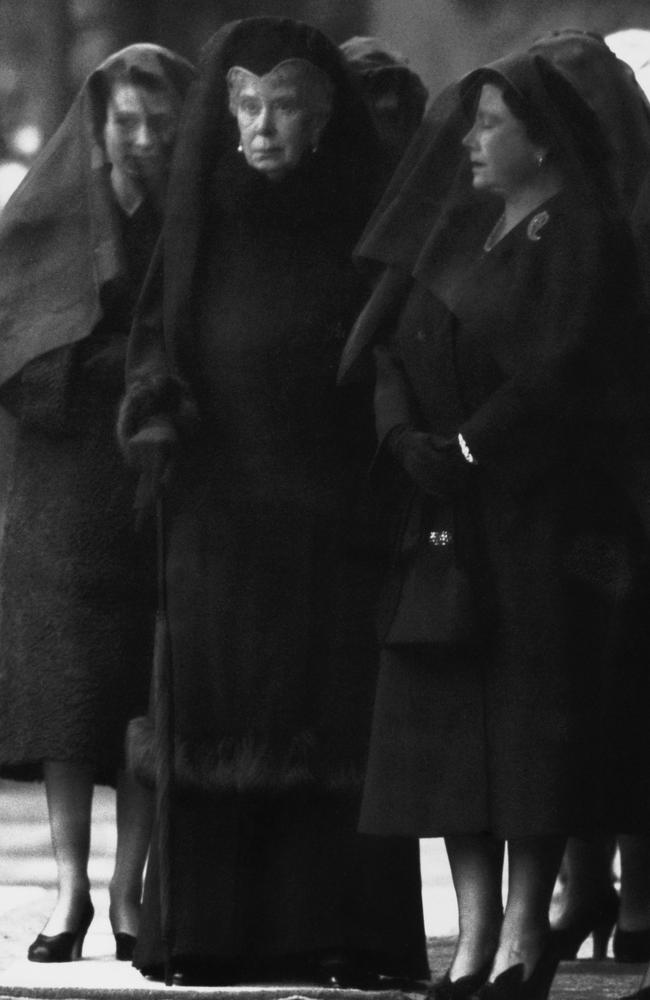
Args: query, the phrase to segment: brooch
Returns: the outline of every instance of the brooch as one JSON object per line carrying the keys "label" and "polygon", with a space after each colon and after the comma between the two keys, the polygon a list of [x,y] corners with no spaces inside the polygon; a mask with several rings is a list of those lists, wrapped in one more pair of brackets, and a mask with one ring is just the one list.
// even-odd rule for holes
{"label": "brooch", "polygon": [[429,543],[435,547],[445,547],[451,544],[453,539],[452,537],[452,533],[446,530],[442,530],[440,531],[431,531],[429,534]]}
{"label": "brooch", "polygon": [[538,241],[541,239],[540,232],[547,223],[550,217],[548,211],[544,210],[533,216],[528,225],[526,230],[527,236],[531,241]]}

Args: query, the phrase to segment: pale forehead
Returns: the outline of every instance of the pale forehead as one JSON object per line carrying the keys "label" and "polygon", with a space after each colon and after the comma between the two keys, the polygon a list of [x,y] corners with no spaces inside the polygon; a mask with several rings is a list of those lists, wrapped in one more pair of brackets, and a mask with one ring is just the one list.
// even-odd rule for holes
{"label": "pale forehead", "polygon": [[172,94],[164,90],[154,90],[129,83],[116,83],[112,89],[108,105],[115,111],[121,114],[171,114],[175,112],[177,104]]}
{"label": "pale forehead", "polygon": [[497,85],[493,83],[486,83],[482,86],[478,105],[481,110],[503,113],[503,112],[510,113],[508,108],[503,98],[503,93],[501,88]]}
{"label": "pale forehead", "polygon": [[300,105],[318,110],[328,116],[331,110],[333,88],[331,82],[325,73],[309,61],[302,59],[288,59],[278,64],[265,74],[259,75],[241,66],[232,66],[227,74],[230,110],[234,113],[243,96],[265,101],[277,99],[280,95],[290,97]]}
{"label": "pale forehead", "polygon": [[297,83],[277,78],[257,78],[243,82],[238,90],[238,99],[251,98],[269,101],[281,97],[290,97],[297,100],[301,94]]}

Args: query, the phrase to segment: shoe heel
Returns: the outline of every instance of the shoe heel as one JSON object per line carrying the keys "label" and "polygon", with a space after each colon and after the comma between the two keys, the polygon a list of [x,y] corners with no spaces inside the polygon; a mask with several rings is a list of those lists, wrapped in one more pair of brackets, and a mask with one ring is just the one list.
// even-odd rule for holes
{"label": "shoe heel", "polygon": [[570,924],[562,928],[557,928],[552,931],[556,952],[561,960],[575,960],[581,945],[591,937],[593,949],[592,954],[594,960],[602,960],[606,957],[609,939],[616,923],[619,906],[618,895],[612,886],[611,891],[595,904],[588,907],[578,914]]}
{"label": "shoe heel", "polygon": [[85,913],[74,940],[72,948],[72,960],[79,960],[82,956],[83,945],[90,925],[94,916],[94,909],[91,902]]}
{"label": "shoe heel", "polygon": [[609,920],[593,928],[592,934],[592,943],[593,947],[592,956],[593,960],[602,961],[607,958],[607,953],[608,945],[614,926],[615,920],[609,921]]}
{"label": "shoe heel", "polygon": [[83,945],[86,937],[93,914],[91,912],[84,926],[83,924],[77,932],[73,940],[71,948],[71,961],[76,961],[82,958]]}

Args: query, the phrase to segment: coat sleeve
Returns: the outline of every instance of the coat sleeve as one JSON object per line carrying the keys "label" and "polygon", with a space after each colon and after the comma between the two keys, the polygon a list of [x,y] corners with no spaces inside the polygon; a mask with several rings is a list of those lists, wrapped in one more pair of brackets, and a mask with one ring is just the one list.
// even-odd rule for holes
{"label": "coat sleeve", "polygon": [[132,441],[157,443],[166,437],[173,443],[196,432],[198,424],[198,411],[189,386],[175,370],[165,343],[163,315],[163,258],[161,237],[156,246],[145,282],[137,305],[129,338],[126,367],[126,390],[119,409],[117,431],[120,446],[128,459]]}
{"label": "coat sleeve", "polygon": [[566,225],[557,246],[553,245],[536,272],[528,272],[526,286],[517,290],[519,306],[510,321],[522,347],[500,386],[458,428],[478,464],[492,468],[518,492],[542,476],[571,453],[597,447],[603,432],[610,436],[616,433],[616,418],[609,403],[626,379],[625,368],[630,364],[638,315],[639,292],[634,254],[625,231],[591,220],[573,229]]}

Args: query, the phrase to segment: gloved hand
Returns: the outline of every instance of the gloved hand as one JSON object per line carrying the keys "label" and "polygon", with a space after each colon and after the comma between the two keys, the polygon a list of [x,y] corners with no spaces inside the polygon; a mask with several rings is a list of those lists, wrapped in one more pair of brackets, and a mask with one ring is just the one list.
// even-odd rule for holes
{"label": "gloved hand", "polygon": [[178,433],[170,421],[162,417],[152,419],[128,440],[126,447],[127,463],[141,472],[136,503],[137,508],[153,503],[170,478],[174,457],[178,443]]}
{"label": "gloved hand", "polygon": [[419,431],[402,425],[391,430],[387,440],[387,447],[409,476],[420,488],[430,495],[442,499],[447,499],[455,495],[462,489],[467,477],[468,464],[463,457],[456,438],[445,438],[431,433]]}

